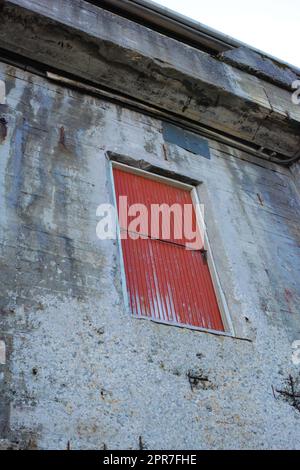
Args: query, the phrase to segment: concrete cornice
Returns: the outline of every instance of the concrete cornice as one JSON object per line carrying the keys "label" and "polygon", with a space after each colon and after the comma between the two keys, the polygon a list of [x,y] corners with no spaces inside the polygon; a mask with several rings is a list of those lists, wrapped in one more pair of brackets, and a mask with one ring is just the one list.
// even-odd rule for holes
{"label": "concrete cornice", "polygon": [[52,0],[50,4],[45,0],[13,0],[1,2],[0,47],[9,53],[14,53],[42,64],[45,69],[54,69],[125,95],[164,110],[168,110],[180,117],[206,126],[267,150],[266,157],[275,151],[283,160],[295,157],[299,151],[300,137],[300,107],[292,103],[290,92],[261,79],[181,42],[156,32],[120,16],[83,1]]}

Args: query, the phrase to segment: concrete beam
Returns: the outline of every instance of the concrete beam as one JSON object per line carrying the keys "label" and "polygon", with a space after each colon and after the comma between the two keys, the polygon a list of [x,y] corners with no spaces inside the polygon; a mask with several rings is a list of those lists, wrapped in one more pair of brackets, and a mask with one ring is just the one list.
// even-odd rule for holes
{"label": "concrete beam", "polygon": [[288,157],[296,156],[300,143],[300,107],[292,104],[290,92],[275,86],[178,41],[160,34],[133,22],[80,0],[54,0],[50,3],[45,0],[12,0],[2,2],[0,37],[0,47],[8,51],[39,62],[46,68],[54,68],[89,81],[98,86],[104,86],[119,93],[125,94],[188,119]]}

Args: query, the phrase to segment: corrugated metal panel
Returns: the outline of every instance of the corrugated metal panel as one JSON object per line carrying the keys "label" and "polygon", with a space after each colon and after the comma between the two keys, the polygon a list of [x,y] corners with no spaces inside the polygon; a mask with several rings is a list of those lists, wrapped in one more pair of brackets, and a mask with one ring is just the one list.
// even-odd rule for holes
{"label": "corrugated metal panel", "polygon": [[[192,214],[191,230],[195,233],[197,230],[197,236],[199,240],[199,249],[203,248],[203,244],[199,230],[197,228],[196,216],[194,210],[190,192],[164,183],[131,173],[125,172],[115,167],[113,171],[118,208],[119,208],[118,196],[127,196],[127,210],[134,204],[143,204],[147,207],[148,213],[148,230],[143,230],[142,233],[153,238],[168,240],[178,244],[189,245],[192,240],[186,236],[184,229],[184,218],[170,216],[170,236],[165,238],[162,225],[160,218],[160,226],[156,226],[157,234],[155,237],[151,231],[151,205],[156,204],[160,205],[164,203],[171,207],[174,204],[178,204],[184,215],[184,206],[190,206]],[[126,229],[134,217],[127,217],[127,224]],[[183,228],[181,231],[179,225]],[[124,228],[121,223],[121,228]],[[177,236],[181,233],[180,237]]]}
{"label": "corrugated metal panel", "polygon": [[[129,302],[133,315],[137,317],[147,317],[155,320],[173,324],[224,331],[222,320],[208,266],[199,250],[187,250],[184,245],[185,239],[182,244],[175,243],[171,240],[165,241],[150,238],[148,233],[144,238],[132,239],[122,239],[122,246]],[[181,203],[192,203],[190,192],[114,168],[114,175],[116,196],[127,195],[129,204],[134,203],[143,203],[150,207],[151,203],[166,203],[171,204],[175,201]]]}

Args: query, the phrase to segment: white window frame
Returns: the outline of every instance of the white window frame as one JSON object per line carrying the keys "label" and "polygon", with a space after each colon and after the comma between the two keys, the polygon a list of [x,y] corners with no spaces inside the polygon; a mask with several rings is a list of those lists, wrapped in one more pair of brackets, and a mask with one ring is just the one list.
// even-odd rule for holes
{"label": "white window frame", "polygon": [[[225,296],[221,285],[213,255],[205,223],[200,208],[200,202],[196,186],[181,182],[168,177],[163,176],[140,169],[115,161],[110,161],[110,174],[115,208],[117,209],[117,204],[116,195],[113,172],[113,168],[118,168],[126,172],[142,176],[149,179],[167,184],[190,192],[193,205],[195,210],[197,222],[202,233],[204,233],[204,248],[206,251],[208,266],[214,289],[225,332],[206,328],[180,324],[174,324],[158,319],[143,317],[141,318],[171,326],[175,326],[225,336],[236,336]],[[119,221],[117,219],[117,232],[119,255],[120,257],[122,288],[126,311],[133,317],[132,313],[128,296],[127,285],[120,230]]]}

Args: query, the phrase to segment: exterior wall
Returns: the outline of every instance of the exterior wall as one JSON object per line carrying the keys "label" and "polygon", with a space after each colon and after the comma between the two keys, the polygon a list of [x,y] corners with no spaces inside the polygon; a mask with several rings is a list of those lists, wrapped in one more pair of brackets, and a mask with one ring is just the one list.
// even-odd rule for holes
{"label": "exterior wall", "polygon": [[[292,363],[292,340],[300,339],[299,232],[300,201],[290,171],[279,166],[272,165],[211,141],[211,160],[192,154],[174,145],[166,145],[163,139],[161,122],[110,103],[63,88],[22,70],[0,63],[0,79],[6,80],[7,106],[1,105],[0,181],[1,293],[1,338],[6,344],[6,364],[0,364],[0,430],[2,438],[28,448],[135,448],[143,445],[149,449],[264,448],[300,448],[299,412],[275,391],[284,387],[288,375],[299,376],[299,368]],[[199,198],[205,205],[208,232],[218,272],[236,332],[236,338],[220,336],[157,324],[129,317],[124,310],[117,242],[101,241],[96,238],[96,207],[103,202],[113,202],[106,151],[142,160],[202,181],[198,188]],[[189,377],[191,373],[199,377],[197,385],[190,384]]]}
{"label": "exterior wall", "polygon": [[300,165],[299,160],[298,162],[294,164],[291,168],[291,172],[292,172],[294,178],[294,182],[297,189],[300,195]]}

